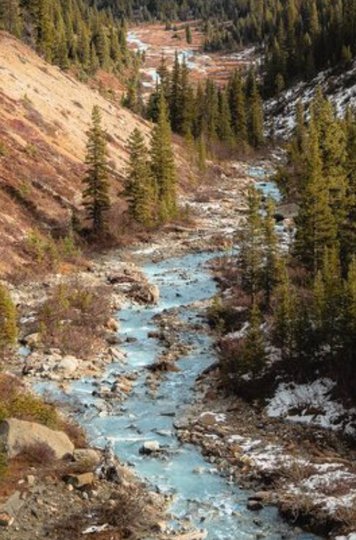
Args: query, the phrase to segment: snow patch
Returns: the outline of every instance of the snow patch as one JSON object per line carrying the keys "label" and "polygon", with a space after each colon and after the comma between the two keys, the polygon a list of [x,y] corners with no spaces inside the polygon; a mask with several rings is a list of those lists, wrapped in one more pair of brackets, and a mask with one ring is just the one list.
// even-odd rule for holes
{"label": "snow patch", "polygon": [[328,378],[314,380],[312,383],[298,385],[294,383],[281,383],[278,387],[274,397],[269,402],[266,408],[267,416],[274,417],[283,417],[290,421],[308,424],[317,425],[324,428],[336,430],[342,430],[347,434],[351,435],[356,433],[356,408],[347,409],[340,403],[331,399],[330,394],[336,384]]}

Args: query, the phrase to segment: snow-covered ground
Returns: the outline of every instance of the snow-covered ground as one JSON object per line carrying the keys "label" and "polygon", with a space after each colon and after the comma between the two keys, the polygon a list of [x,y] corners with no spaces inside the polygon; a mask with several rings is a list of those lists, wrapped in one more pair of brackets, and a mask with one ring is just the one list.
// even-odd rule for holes
{"label": "snow-covered ground", "polygon": [[340,74],[333,70],[326,70],[319,73],[312,81],[306,82],[301,82],[289,89],[283,92],[279,97],[268,100],[265,107],[268,126],[271,127],[273,119],[275,135],[281,137],[287,137],[294,126],[295,111],[297,102],[300,100],[307,106],[313,98],[318,87],[321,87],[326,96],[330,99],[335,106],[338,114],[342,115],[348,106],[356,107],[356,59],[349,69]]}
{"label": "snow-covered ground", "polygon": [[274,396],[269,402],[266,408],[267,414],[271,417],[282,417],[291,421],[307,424],[311,424],[330,429],[343,431],[347,435],[356,435],[356,408],[346,410],[342,404],[332,399],[331,395],[335,384],[333,381],[327,378],[319,379],[307,384],[283,383],[280,384]]}

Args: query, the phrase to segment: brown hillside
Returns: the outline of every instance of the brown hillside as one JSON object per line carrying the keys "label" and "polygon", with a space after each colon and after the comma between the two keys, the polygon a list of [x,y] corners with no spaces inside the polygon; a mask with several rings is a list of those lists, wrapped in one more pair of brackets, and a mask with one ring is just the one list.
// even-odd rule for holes
{"label": "brown hillside", "polygon": [[128,136],[137,125],[147,134],[150,126],[128,111],[101,96],[98,91],[91,89],[57,68],[46,63],[25,45],[7,34],[0,32],[0,248],[0,275],[10,271],[24,262],[23,246],[30,231],[35,229],[50,230],[54,228],[63,228],[70,220],[72,208],[80,208],[86,136],[93,104],[100,105],[103,117],[103,123],[109,134],[109,150],[111,163],[114,172],[112,190],[113,198],[120,192],[120,174],[124,168],[127,157],[125,146]]}

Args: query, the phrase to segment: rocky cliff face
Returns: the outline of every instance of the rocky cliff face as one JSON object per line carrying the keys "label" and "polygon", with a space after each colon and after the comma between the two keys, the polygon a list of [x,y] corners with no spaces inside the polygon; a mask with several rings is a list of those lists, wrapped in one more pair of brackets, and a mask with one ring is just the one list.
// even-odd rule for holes
{"label": "rocky cliff face", "polygon": [[127,158],[126,141],[132,130],[137,126],[148,135],[149,125],[128,111],[120,107],[120,92],[111,92],[110,99],[105,99],[99,92],[39,58],[34,51],[8,34],[0,32],[0,252],[0,276],[26,261],[23,246],[31,230],[49,231],[64,228],[71,219],[72,209],[80,209],[86,137],[93,105],[99,105],[103,118],[103,124],[109,133],[109,155],[113,173],[112,184],[112,198],[117,200],[121,187],[121,178]]}

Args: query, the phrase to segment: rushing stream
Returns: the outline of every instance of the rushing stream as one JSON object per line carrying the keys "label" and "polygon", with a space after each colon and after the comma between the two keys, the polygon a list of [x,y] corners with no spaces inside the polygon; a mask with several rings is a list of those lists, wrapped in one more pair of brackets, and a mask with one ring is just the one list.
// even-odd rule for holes
{"label": "rushing stream", "polygon": [[[147,372],[146,367],[153,362],[162,349],[158,340],[148,338],[148,333],[156,329],[153,317],[165,309],[178,308],[180,318],[194,322],[197,318],[197,312],[190,306],[193,302],[211,298],[216,291],[215,283],[205,264],[215,253],[198,253],[154,263],[150,262],[143,266],[143,270],[150,281],[158,285],[160,290],[159,305],[146,307],[128,305],[117,314],[121,325],[120,338],[133,338],[121,345],[127,356],[127,364],[112,364],[103,379],[105,385],[115,381],[115,375],[132,371],[139,373],[132,392],[123,403],[118,403],[110,413],[100,415],[96,406],[101,400],[91,395],[97,382],[88,380],[74,382],[68,392],[86,407],[80,415],[79,420],[86,429],[93,444],[102,447],[110,440],[120,459],[133,466],[138,475],[158,490],[172,494],[171,513],[178,518],[186,517],[193,527],[202,528],[208,531],[208,540],[229,540],[266,538],[270,540],[285,539],[309,540],[317,537],[294,529],[280,519],[275,509],[267,508],[255,514],[245,508],[249,492],[241,489],[218,474],[213,463],[205,462],[198,447],[180,443],[175,436],[174,424],[184,413],[184,409],[195,399],[194,388],[196,376],[216,359],[211,339],[204,331],[185,331],[183,340],[192,345],[192,351],[178,361],[180,372],[168,373],[162,380],[156,398],[152,398],[145,383]],[[167,447],[167,455],[163,457],[141,456],[139,450],[144,442],[154,440]],[[262,189],[270,191],[273,185],[263,184]]]}

